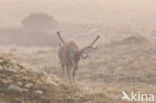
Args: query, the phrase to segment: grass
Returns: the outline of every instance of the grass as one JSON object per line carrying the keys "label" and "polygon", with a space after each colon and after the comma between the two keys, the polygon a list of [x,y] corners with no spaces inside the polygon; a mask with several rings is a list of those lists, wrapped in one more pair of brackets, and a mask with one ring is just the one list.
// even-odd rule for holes
{"label": "grass", "polygon": [[[7,58],[10,58],[27,67],[27,70],[36,71],[41,71],[46,72],[48,76],[53,76],[54,80],[62,80],[58,82],[64,84],[58,88],[46,87],[51,92],[47,95],[50,97],[54,97],[53,100],[57,101],[56,103],[60,102],[63,103],[80,103],[84,102],[89,103],[117,103],[121,102],[122,92],[123,90],[128,92],[135,91],[139,91],[143,93],[151,93],[156,94],[156,79],[155,77],[156,73],[155,69],[156,63],[155,64],[156,58],[156,48],[153,42],[145,44],[141,42],[133,44],[117,45],[109,46],[109,44],[105,45],[99,45],[99,49],[90,51],[89,58],[85,60],[81,60],[76,76],[76,83],[72,84],[62,79],[61,70],[59,65],[59,61],[57,57],[57,48],[45,47],[46,48],[34,47],[27,48],[25,47],[1,47],[1,52],[0,54]],[[58,101],[61,96],[62,91],[64,93],[63,98]],[[54,94],[52,93],[57,92],[55,96],[50,94]],[[71,94],[67,93],[71,92]]]}

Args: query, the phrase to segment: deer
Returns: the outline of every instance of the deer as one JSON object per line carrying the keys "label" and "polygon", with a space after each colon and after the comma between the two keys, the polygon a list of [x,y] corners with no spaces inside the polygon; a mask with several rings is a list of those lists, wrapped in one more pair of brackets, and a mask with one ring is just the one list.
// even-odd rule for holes
{"label": "deer", "polygon": [[59,46],[58,53],[58,57],[60,61],[60,63],[62,70],[63,76],[64,78],[66,74],[66,78],[69,80],[74,82],[75,75],[78,68],[78,64],[81,58],[84,59],[88,58],[88,55],[86,51],[91,48],[94,48],[95,50],[95,47],[93,47],[93,43],[94,45],[95,43],[100,37],[101,36],[97,36],[93,41],[92,43],[91,41],[91,44],[81,49],[80,49],[78,45],[73,41],[72,40],[66,43],[63,39],[61,35],[60,36],[60,32],[57,32],[57,35],[63,45],[60,44]]}

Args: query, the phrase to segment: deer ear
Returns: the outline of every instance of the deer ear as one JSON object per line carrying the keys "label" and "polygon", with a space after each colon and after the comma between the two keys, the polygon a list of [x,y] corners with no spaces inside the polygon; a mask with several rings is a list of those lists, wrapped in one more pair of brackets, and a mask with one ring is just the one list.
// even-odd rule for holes
{"label": "deer ear", "polygon": [[88,58],[88,54],[85,55],[81,54],[81,56],[80,54],[81,58],[85,59]]}

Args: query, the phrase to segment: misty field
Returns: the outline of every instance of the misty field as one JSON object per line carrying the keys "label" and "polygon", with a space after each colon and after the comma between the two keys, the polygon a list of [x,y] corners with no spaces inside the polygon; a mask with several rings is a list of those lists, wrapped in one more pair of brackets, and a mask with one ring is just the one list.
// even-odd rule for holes
{"label": "misty field", "polygon": [[[63,1],[55,0],[0,0],[0,59],[0,103],[155,103],[156,99],[152,102],[148,101],[148,94],[152,94],[156,96],[156,29],[156,5],[156,0],[61,0]],[[99,36],[101,38],[92,46],[94,47],[87,50],[88,58],[80,60],[78,69],[76,72],[75,82],[71,82],[63,77],[59,59],[57,53],[61,42],[57,35],[58,31],[66,42],[72,40],[76,42],[80,49],[85,47],[91,43],[93,39]],[[132,101],[135,98],[122,99],[125,95],[130,97],[132,92],[137,93],[136,100]],[[139,101],[142,95],[144,101]]]}
{"label": "misty field", "polygon": [[[1,56],[10,60],[15,60],[19,64],[27,68],[26,70],[33,72],[38,72],[50,77],[55,81],[55,77],[60,80],[58,81],[64,83],[69,86],[68,88],[69,90],[73,88],[72,86],[70,89],[70,85],[80,89],[79,91],[87,93],[91,96],[82,95],[82,98],[90,98],[89,100],[82,99],[81,102],[86,103],[117,103],[121,102],[122,91],[132,92],[130,91],[139,91],[142,93],[149,93],[156,94],[156,68],[155,70],[156,65],[155,60],[156,62],[156,44],[141,36],[129,36],[119,41],[115,41],[108,43],[97,43],[97,48],[92,50],[88,50],[89,57],[86,59],[80,61],[79,68],[76,74],[76,79],[75,83],[71,83],[67,81],[62,78],[62,73],[57,55],[58,48],[53,47],[20,47],[14,46],[2,47],[0,48],[1,52]],[[63,102],[54,101],[57,98],[53,97],[52,99],[51,95],[48,95],[49,99],[51,99],[55,103],[81,103],[78,101],[74,100],[69,102],[68,100]],[[64,94],[63,90],[61,93]],[[126,101],[122,102],[125,103]]]}

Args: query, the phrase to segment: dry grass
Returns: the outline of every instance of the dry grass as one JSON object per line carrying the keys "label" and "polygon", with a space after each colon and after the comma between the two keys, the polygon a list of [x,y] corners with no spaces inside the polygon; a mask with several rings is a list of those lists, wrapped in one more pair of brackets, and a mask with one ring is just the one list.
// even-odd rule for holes
{"label": "dry grass", "polygon": [[[143,93],[151,93],[156,94],[156,68],[155,70],[156,65],[155,60],[156,62],[156,48],[154,43],[145,43],[140,42],[138,43],[133,43],[112,45],[112,43],[105,45],[99,45],[99,48],[95,50],[90,50],[89,58],[85,60],[81,60],[79,69],[78,69],[76,77],[76,82],[74,85],[70,85],[70,83],[63,82],[61,79],[61,82],[66,84],[70,92],[72,91],[75,93],[72,88],[79,88],[74,90],[80,91],[82,92],[74,95],[82,96],[79,102],[75,102],[71,101],[71,103],[81,103],[87,99],[86,103],[116,103],[121,102],[122,91],[124,90],[128,92],[133,91],[140,91]],[[23,65],[24,65],[30,68],[26,68],[35,71],[43,71],[49,74],[47,76],[55,75],[59,78],[62,79],[59,63],[57,56],[57,48],[52,48],[48,47],[42,48],[37,47],[27,48],[23,47],[19,47],[13,46],[15,47],[1,47],[2,55],[16,60]],[[61,103],[65,103],[67,102],[64,98]],[[67,95],[67,92],[66,96],[72,96],[72,94]],[[51,94],[47,94],[51,97]],[[49,90],[51,89],[47,87]],[[61,93],[63,92],[65,91],[61,91]],[[57,89],[60,90],[62,89]],[[55,99],[57,98],[52,98]]]}

